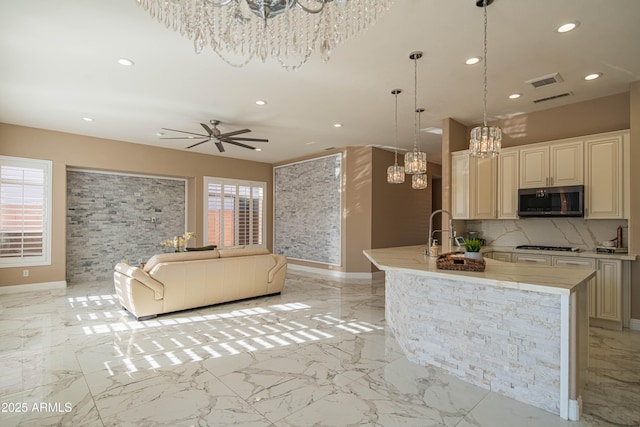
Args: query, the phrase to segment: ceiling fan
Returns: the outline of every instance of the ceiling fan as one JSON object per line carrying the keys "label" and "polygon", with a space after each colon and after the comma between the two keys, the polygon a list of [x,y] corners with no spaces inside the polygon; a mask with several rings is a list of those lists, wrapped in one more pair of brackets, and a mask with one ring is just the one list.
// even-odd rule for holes
{"label": "ceiling fan", "polygon": [[[227,143],[252,150],[256,150],[256,148],[238,141],[268,142],[268,139],[248,138],[237,137],[236,135],[240,135],[252,131],[249,129],[244,129],[223,133],[216,127],[221,122],[218,120],[210,120],[211,126],[204,123],[200,123],[207,133],[205,134],[191,132],[166,128],[161,128],[165,130],[198,136],[205,139],[185,148],[189,149],[209,141],[213,140],[219,151],[220,152],[226,152],[223,143]],[[184,137],[172,137],[160,138],[163,139],[194,139],[194,136],[188,136]]]}

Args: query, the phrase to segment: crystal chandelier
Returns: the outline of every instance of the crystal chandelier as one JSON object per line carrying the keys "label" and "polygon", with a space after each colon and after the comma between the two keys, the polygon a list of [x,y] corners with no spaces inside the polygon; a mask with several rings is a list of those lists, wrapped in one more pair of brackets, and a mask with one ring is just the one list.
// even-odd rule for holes
{"label": "crystal chandelier", "polygon": [[486,106],[487,102],[487,6],[494,0],[480,0],[477,4],[478,6],[482,5],[484,10],[484,82],[483,105],[483,126],[479,126],[472,129],[470,138],[469,151],[471,156],[484,158],[487,157],[496,157],[499,153],[501,148],[502,134],[501,129],[495,126],[489,127],[487,124],[487,110]]}
{"label": "crystal chandelier", "polygon": [[[419,174],[412,174],[412,188],[420,190],[421,189],[426,189],[428,186],[428,178],[426,173]],[[417,108],[416,112],[418,116],[418,122],[417,131],[419,134],[419,130],[421,127],[421,113],[425,111],[423,108]]]}
{"label": "crystal chandelier", "polygon": [[417,51],[410,54],[410,59],[414,60],[414,82],[415,86],[414,95],[414,142],[414,146],[413,151],[405,153],[405,172],[408,174],[422,174],[426,173],[427,165],[427,157],[425,152],[419,151],[417,143],[418,138],[417,117],[417,60],[422,57],[422,52]]}
{"label": "crystal chandelier", "polygon": [[400,89],[395,89],[391,92],[395,97],[395,146],[394,144],[395,158],[394,165],[388,167],[387,172],[387,182],[393,184],[400,184],[404,183],[405,179],[405,167],[397,165],[397,157],[398,129],[398,95],[403,91]]}
{"label": "crystal chandelier", "polygon": [[332,48],[369,27],[390,5],[393,0],[135,0],[153,17],[166,26],[193,40],[195,50],[198,54],[208,45],[226,62],[235,67],[241,67],[249,63],[254,57],[258,57],[264,62],[269,57],[277,58],[281,65],[288,69],[295,69],[304,64],[315,50],[319,50],[324,62],[329,61]]}

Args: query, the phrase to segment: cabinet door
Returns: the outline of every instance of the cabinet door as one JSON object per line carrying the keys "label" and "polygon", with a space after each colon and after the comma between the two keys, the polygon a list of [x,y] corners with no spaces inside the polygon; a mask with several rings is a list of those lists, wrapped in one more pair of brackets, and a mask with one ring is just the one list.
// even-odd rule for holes
{"label": "cabinet door", "polygon": [[585,202],[587,218],[620,218],[624,217],[623,200],[623,153],[622,136],[615,136],[606,138],[589,140],[585,141],[586,159]]}
{"label": "cabinet door", "polygon": [[[594,270],[596,269],[596,260],[592,258],[586,258],[566,257],[554,256],[552,260],[552,265],[561,267],[576,268],[582,268]],[[597,284],[596,283],[597,278],[595,277],[588,282],[588,307],[589,317],[595,317],[597,314],[596,304],[597,300],[596,289]]]}
{"label": "cabinet door", "polygon": [[549,149],[547,145],[528,148],[524,148],[520,150],[520,188],[530,188],[545,187],[549,185]]}
{"label": "cabinet door", "polygon": [[583,185],[583,141],[578,141],[569,143],[555,144],[550,145],[550,173],[549,186],[557,186]]}
{"label": "cabinet door", "polygon": [[598,259],[597,262],[597,282],[596,297],[597,301],[596,314],[598,318],[620,322],[622,320],[621,311],[621,275],[622,271],[621,260]]}
{"label": "cabinet door", "polygon": [[451,195],[451,211],[453,219],[469,219],[469,156],[467,152],[457,152],[452,154],[452,160],[451,164],[452,170]]}
{"label": "cabinet door", "polygon": [[519,161],[519,153],[517,149],[513,150],[505,149],[500,154],[498,158],[498,208],[497,217],[500,219],[517,219],[518,197]]}
{"label": "cabinet door", "polygon": [[469,188],[471,189],[470,200],[471,211],[470,216],[471,219],[496,219],[496,195],[497,173],[497,162],[496,158],[469,158],[470,174]]}

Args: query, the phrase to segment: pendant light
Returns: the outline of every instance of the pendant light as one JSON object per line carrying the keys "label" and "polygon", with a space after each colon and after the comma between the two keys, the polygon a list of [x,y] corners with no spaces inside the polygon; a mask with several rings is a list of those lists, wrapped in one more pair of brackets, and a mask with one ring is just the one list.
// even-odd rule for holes
{"label": "pendant light", "polygon": [[400,184],[404,183],[405,179],[405,169],[403,166],[399,166],[397,162],[398,128],[398,95],[403,91],[400,89],[395,89],[390,92],[395,96],[395,145],[394,143],[395,158],[394,165],[388,167],[387,172],[387,182],[391,184]]}
{"label": "pendant light", "polygon": [[417,51],[410,54],[410,59],[414,61],[414,108],[414,147],[412,151],[405,154],[405,173],[410,174],[422,174],[426,173],[427,165],[427,157],[425,152],[419,151],[417,144],[417,117],[418,113],[416,112],[417,108],[417,60],[422,57],[422,51]]}
{"label": "pendant light", "polygon": [[482,6],[484,11],[484,70],[483,115],[483,126],[479,126],[472,129],[470,139],[469,150],[470,156],[485,158],[486,157],[495,157],[499,154],[501,147],[502,133],[500,128],[496,126],[489,127],[487,124],[487,110],[486,106],[487,102],[487,6],[494,0],[478,0],[476,4],[478,7]]}
{"label": "pendant light", "polygon": [[[412,188],[420,190],[428,188],[428,178],[426,173],[421,174],[412,174]],[[421,113],[425,111],[425,108],[417,108],[416,112],[418,116],[418,125],[417,129],[418,135],[421,128]],[[418,144],[419,149],[421,144]]]}

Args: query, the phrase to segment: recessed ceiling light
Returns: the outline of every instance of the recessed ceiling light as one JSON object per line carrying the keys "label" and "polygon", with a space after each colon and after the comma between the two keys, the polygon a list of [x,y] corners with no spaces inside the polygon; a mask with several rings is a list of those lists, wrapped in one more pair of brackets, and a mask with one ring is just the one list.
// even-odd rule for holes
{"label": "recessed ceiling light", "polygon": [[123,66],[129,67],[134,65],[134,63],[132,60],[125,58],[119,58],[117,61],[117,63]]}
{"label": "recessed ceiling light", "polygon": [[263,100],[258,100],[254,102],[257,103],[255,104],[262,106],[267,104],[267,102]]}
{"label": "recessed ceiling light", "polygon": [[519,93],[515,93],[510,95],[509,94],[509,99],[516,99],[521,97],[523,95]]}
{"label": "recessed ceiling light", "polygon": [[472,57],[470,58],[469,58],[464,62],[468,65],[472,65],[476,64],[480,62],[482,58],[480,57]]}
{"label": "recessed ceiling light", "polygon": [[584,77],[584,80],[591,81],[589,80],[594,80],[602,76],[602,73],[593,73]]}
{"label": "recessed ceiling light", "polygon": [[573,21],[575,22],[571,22],[563,24],[558,27],[556,31],[560,33],[564,33],[569,32],[573,30],[579,26],[579,22],[577,21]]}
{"label": "recessed ceiling light", "polygon": [[307,142],[306,145],[311,145],[316,144],[316,141],[309,141],[311,142]]}
{"label": "recessed ceiling light", "polygon": [[263,150],[260,148],[257,148],[254,150],[259,152]]}
{"label": "recessed ceiling light", "polygon": [[93,118],[89,117],[83,117],[83,120],[89,122],[93,122],[94,120]]}
{"label": "recessed ceiling light", "polygon": [[157,131],[156,136],[161,137],[165,135],[165,133],[163,132],[158,132]]}
{"label": "recessed ceiling light", "polygon": [[343,125],[341,123],[337,123],[333,125],[335,128],[341,128]]}
{"label": "recessed ceiling light", "polygon": [[442,128],[434,127],[429,127],[421,129],[421,131],[429,133],[438,135],[442,135],[443,132]]}

